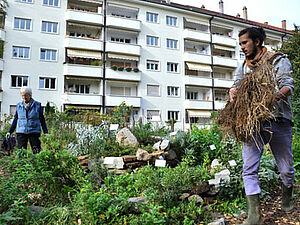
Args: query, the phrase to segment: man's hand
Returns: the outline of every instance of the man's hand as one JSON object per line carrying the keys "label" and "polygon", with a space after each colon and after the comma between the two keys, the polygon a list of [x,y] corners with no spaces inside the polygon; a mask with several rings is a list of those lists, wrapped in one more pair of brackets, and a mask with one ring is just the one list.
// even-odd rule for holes
{"label": "man's hand", "polygon": [[287,97],[291,95],[291,92],[289,88],[287,87],[282,87],[276,94],[275,92],[275,97],[276,101],[278,101],[282,99],[286,99]]}
{"label": "man's hand", "polygon": [[229,90],[230,102],[233,102],[234,100],[234,98],[236,93],[236,89],[237,88],[233,87]]}

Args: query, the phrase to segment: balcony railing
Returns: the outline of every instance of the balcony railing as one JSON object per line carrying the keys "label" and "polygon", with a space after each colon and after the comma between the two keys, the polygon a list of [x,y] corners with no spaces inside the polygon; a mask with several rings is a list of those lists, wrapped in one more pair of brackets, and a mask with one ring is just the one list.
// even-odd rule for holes
{"label": "balcony railing", "polygon": [[69,93],[64,93],[62,96],[62,103],[65,104],[71,104],[88,105],[100,105],[102,101],[101,100],[101,95],[99,94],[87,94]]}
{"label": "balcony railing", "polygon": [[140,31],[141,29],[141,21],[135,19],[122,17],[112,16],[108,16],[107,19],[107,26],[115,27],[132,30],[136,31]]}
{"label": "balcony railing", "polygon": [[96,12],[92,12],[80,10],[72,9],[68,9],[66,13],[65,18],[68,21],[77,21],[77,22],[93,24],[99,25],[103,25],[103,15]]}
{"label": "balcony railing", "polygon": [[65,75],[74,76],[91,77],[100,78],[102,77],[102,67],[98,66],[85,65],[79,64],[65,64],[64,66],[64,70],[63,74]]}
{"label": "balcony railing", "polygon": [[107,42],[107,51],[110,52],[126,54],[135,55],[140,55],[141,53],[141,47],[140,45],[130,44],[114,42]]}
{"label": "balcony railing", "polygon": [[214,81],[214,85],[215,87],[230,88],[233,84],[233,80],[223,79],[215,78]]}
{"label": "balcony railing", "polygon": [[213,56],[214,64],[215,65],[223,66],[228,67],[235,68],[237,67],[237,63],[238,63],[236,59],[224,57],[218,56]]}
{"label": "balcony railing", "polygon": [[184,103],[186,109],[201,109],[212,110],[212,101],[198,100],[192,100],[186,99]]}
{"label": "balcony railing", "polygon": [[119,70],[107,69],[106,78],[109,79],[124,80],[137,81],[141,81],[141,72],[136,72],[132,71],[128,72],[126,70],[120,71]]}
{"label": "balcony railing", "polygon": [[65,41],[65,47],[67,48],[84,49],[91,50],[102,51],[103,47],[103,42],[97,39],[84,38],[78,37],[74,37],[66,36]]}
{"label": "balcony railing", "polygon": [[205,86],[211,87],[212,85],[212,78],[207,77],[195,76],[191,76],[187,75],[184,77],[185,85]]}
{"label": "balcony railing", "polygon": [[107,95],[106,98],[106,105],[109,106],[116,106],[120,105],[124,100],[126,104],[127,105],[139,108],[140,106],[141,108],[141,97],[133,96],[121,96]]}
{"label": "balcony railing", "polygon": [[214,34],[213,33],[212,38],[213,43],[218,44],[229,46],[236,47],[237,43],[236,39],[226,36]]}
{"label": "balcony railing", "polygon": [[184,52],[184,56],[183,57],[184,61],[191,62],[206,64],[211,64],[211,56],[209,55],[195,53],[189,52]]}
{"label": "balcony railing", "polygon": [[183,38],[186,39],[201,41],[206,42],[210,42],[210,34],[205,32],[194,30],[188,29],[184,29],[183,34]]}
{"label": "balcony railing", "polygon": [[215,101],[214,105],[215,103],[215,109],[218,110],[223,109],[225,106],[227,102],[226,101],[222,101],[216,100]]}

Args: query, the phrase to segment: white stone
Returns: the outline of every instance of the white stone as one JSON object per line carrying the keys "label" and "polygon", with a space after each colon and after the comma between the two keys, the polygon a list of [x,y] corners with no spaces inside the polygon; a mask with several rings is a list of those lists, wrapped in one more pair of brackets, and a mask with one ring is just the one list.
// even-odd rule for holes
{"label": "white stone", "polygon": [[237,166],[237,164],[235,160],[232,160],[228,161],[228,162],[231,167],[233,167]]}
{"label": "white stone", "polygon": [[110,130],[117,130],[119,126],[119,124],[110,124]]}
{"label": "white stone", "polygon": [[158,167],[166,167],[166,160],[162,160],[156,159],[155,162],[155,166]]}
{"label": "white stone", "polygon": [[136,138],[131,132],[128,128],[123,128],[117,133],[116,137],[116,141],[121,145],[135,147],[137,147],[139,144]]}
{"label": "white stone", "polygon": [[169,148],[170,142],[169,140],[165,139],[161,142],[160,149],[163,150],[167,150]]}
{"label": "white stone", "polygon": [[214,185],[217,189],[219,187],[220,181],[217,179],[212,179],[208,180],[209,185]]}
{"label": "white stone", "polygon": [[227,182],[231,181],[230,180],[230,178],[229,174],[230,176],[230,171],[228,169],[224,169],[226,170],[223,170],[215,174],[215,179],[219,180],[219,181],[223,180]]}
{"label": "white stone", "polygon": [[158,142],[153,145],[153,149],[160,150],[161,141]]}
{"label": "white stone", "polygon": [[219,168],[221,165],[218,160],[219,159],[214,159],[211,164],[211,168],[214,169]]}
{"label": "white stone", "polygon": [[226,225],[224,218],[220,218],[222,219],[219,219],[215,221],[208,224],[209,225]]}
{"label": "white stone", "polygon": [[122,157],[105,157],[104,160],[103,164],[108,168],[111,168],[122,169],[124,165],[124,162]]}
{"label": "white stone", "polygon": [[217,149],[216,148],[215,145],[210,145],[210,149],[213,150]]}

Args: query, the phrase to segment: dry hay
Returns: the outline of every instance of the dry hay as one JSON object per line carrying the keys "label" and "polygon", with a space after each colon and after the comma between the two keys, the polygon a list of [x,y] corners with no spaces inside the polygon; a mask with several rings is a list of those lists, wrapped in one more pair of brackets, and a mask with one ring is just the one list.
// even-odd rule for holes
{"label": "dry hay", "polygon": [[261,128],[261,122],[275,118],[272,112],[275,99],[275,81],[272,72],[272,65],[266,61],[256,68],[255,71],[247,74],[240,80],[240,85],[236,90],[235,97],[233,102],[228,102],[224,108],[225,109],[219,111],[218,123],[225,132],[225,134],[231,134],[240,142],[247,142],[251,141],[255,134],[258,134]]}

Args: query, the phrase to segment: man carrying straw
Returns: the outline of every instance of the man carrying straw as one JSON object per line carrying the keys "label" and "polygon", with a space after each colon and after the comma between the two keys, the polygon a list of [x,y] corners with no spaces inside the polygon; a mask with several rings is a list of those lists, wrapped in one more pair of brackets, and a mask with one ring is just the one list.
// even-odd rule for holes
{"label": "man carrying straw", "polygon": [[[248,219],[242,224],[246,225],[255,224],[263,224],[261,216],[259,196],[261,192],[259,184],[258,172],[263,151],[263,146],[268,143],[276,160],[282,182],[282,201],[281,210],[290,212],[293,208],[292,192],[293,188],[294,176],[292,145],[292,109],[290,96],[294,89],[294,82],[292,76],[292,67],[290,62],[284,54],[268,52],[263,45],[266,36],[263,28],[250,27],[239,32],[239,44],[246,57],[244,63],[238,68],[233,87],[229,90],[230,98],[230,108],[232,114],[227,116],[232,116],[238,121],[231,129],[232,132],[237,139],[243,142],[243,148],[242,153],[244,165],[243,166],[243,178],[247,201],[248,209]],[[238,122],[243,121],[242,116],[237,116],[243,109],[248,117],[243,122],[253,126],[246,130],[244,125],[238,134]],[[239,139],[239,134],[243,134],[244,129],[248,132],[244,137]],[[257,122],[252,121],[258,118]],[[242,105],[238,104],[245,101]],[[235,107],[241,107],[236,109]]]}

